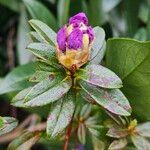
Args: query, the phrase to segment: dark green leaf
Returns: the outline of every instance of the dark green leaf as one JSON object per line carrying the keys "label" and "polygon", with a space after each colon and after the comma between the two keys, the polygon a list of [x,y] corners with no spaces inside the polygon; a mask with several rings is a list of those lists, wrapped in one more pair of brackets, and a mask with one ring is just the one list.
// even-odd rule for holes
{"label": "dark green leaf", "polygon": [[59,25],[60,27],[65,24],[67,23],[68,19],[69,12],[70,0],[59,0],[57,6],[58,19]]}
{"label": "dark green leaf", "polygon": [[64,94],[68,92],[71,86],[72,82],[71,78],[69,77],[67,77],[59,83],[54,86],[40,95],[32,99],[25,103],[25,106],[29,107],[33,107],[42,106],[53,102],[59,99],[64,96]]}
{"label": "dark green leaf", "polygon": [[65,98],[63,98],[59,101],[53,104],[53,105],[47,120],[47,134],[54,138],[56,136],[62,132],[68,125],[70,122],[72,118],[72,116],[74,112],[75,107],[74,98],[71,92],[70,92],[63,97]]}
{"label": "dark green leaf", "polygon": [[126,144],[127,146],[127,141],[124,137],[123,139],[115,140],[112,142],[108,149],[111,150],[116,150],[119,149],[117,150],[121,149],[120,150],[124,148],[125,148]]}
{"label": "dark green leaf", "polygon": [[101,53],[101,57],[99,58],[100,60],[101,61],[104,55],[105,51],[106,50],[102,48],[105,41],[105,31],[101,28],[98,26],[93,29],[94,31],[95,38],[92,46],[90,60],[94,59],[98,54],[99,53]]}
{"label": "dark green leaf", "polygon": [[100,87],[114,89],[114,88],[118,88],[122,87],[122,82],[121,80],[115,73],[108,69],[100,65],[88,64],[90,65],[88,65],[84,68],[79,70],[79,72],[77,74],[77,78],[81,79],[87,82]]}
{"label": "dark green leaf", "polygon": [[29,150],[40,138],[40,134],[38,133],[33,133],[27,132],[23,134],[11,142],[8,147],[7,150]]}
{"label": "dark green leaf", "polygon": [[106,61],[108,68],[109,68],[119,75],[123,81],[123,91],[129,99],[132,107],[133,107],[133,111],[136,115],[138,117],[143,120],[150,120],[150,108],[149,110],[150,104],[150,53],[150,42],[140,42],[130,39],[112,39],[108,41],[107,46],[107,50]]}
{"label": "dark green leaf", "polygon": [[31,63],[29,64],[23,65],[16,68],[6,76],[0,85],[0,94],[8,93],[9,92],[21,90],[29,86],[30,85],[32,85],[28,82],[28,78],[35,72],[36,64],[37,63]]}
{"label": "dark green leaf", "polygon": [[18,121],[14,118],[10,117],[3,117],[3,126],[0,130],[0,136],[9,132],[10,132],[18,125]]}
{"label": "dark green leaf", "polygon": [[45,42],[49,43],[53,43],[54,46],[57,42],[56,39],[56,33],[48,26],[44,23],[38,20],[35,20],[33,19],[28,22],[31,24],[31,25],[41,37]]}
{"label": "dark green leaf", "polygon": [[131,108],[128,101],[121,91],[117,89],[111,90],[106,90],[98,88],[95,86],[88,84],[85,82],[80,82],[80,85],[81,87],[85,92],[86,93],[100,105],[111,112],[115,114],[127,116],[129,116],[131,111]]}
{"label": "dark green leaf", "polygon": [[41,3],[36,0],[23,0],[25,5],[27,8],[30,14],[33,19],[37,19],[40,20],[45,23],[52,27],[53,29],[57,29],[56,28],[57,25],[56,20],[54,16],[50,10]]}

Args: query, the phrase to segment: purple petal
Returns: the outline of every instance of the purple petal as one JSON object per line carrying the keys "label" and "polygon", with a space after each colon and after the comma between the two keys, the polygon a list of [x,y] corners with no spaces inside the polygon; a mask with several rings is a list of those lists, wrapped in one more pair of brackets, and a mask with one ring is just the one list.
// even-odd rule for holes
{"label": "purple petal", "polygon": [[87,32],[89,35],[90,44],[94,39],[94,32],[92,27],[90,25],[87,30]]}
{"label": "purple petal", "polygon": [[83,37],[83,33],[82,32],[79,28],[75,28],[68,37],[68,48],[71,49],[78,50],[76,49],[82,48],[83,42],[82,41]]}
{"label": "purple petal", "polygon": [[83,12],[79,13],[69,19],[69,24],[78,24],[82,22],[86,25],[88,25],[88,20],[85,14],[86,13],[81,13]]}
{"label": "purple petal", "polygon": [[57,42],[60,50],[65,51],[66,49],[66,41],[67,37],[66,30],[66,26],[64,26],[58,31],[57,36]]}

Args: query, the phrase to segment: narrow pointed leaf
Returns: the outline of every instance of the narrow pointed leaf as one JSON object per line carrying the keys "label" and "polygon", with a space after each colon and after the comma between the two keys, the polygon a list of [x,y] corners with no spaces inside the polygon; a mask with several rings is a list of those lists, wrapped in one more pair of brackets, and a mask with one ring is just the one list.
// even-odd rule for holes
{"label": "narrow pointed leaf", "polygon": [[121,80],[115,73],[108,69],[100,65],[89,64],[89,65],[84,68],[85,69],[80,69],[77,75],[78,78],[83,80],[94,85],[96,85],[100,87],[107,88],[118,88],[122,87],[122,82]]}
{"label": "narrow pointed leaf", "polygon": [[36,63],[31,63],[29,64],[23,65],[16,68],[11,71],[4,79],[1,83],[0,86],[0,94],[2,94],[15,91],[21,90],[25,88],[26,88],[32,84],[28,82],[28,78],[35,72],[36,67]]}
{"label": "narrow pointed leaf", "polygon": [[145,122],[147,123],[139,124],[136,128],[136,132],[140,135],[144,137],[146,137],[150,138],[150,122]]}
{"label": "narrow pointed leaf", "polygon": [[127,136],[128,135],[128,131],[126,129],[119,127],[121,126],[115,125],[112,127],[111,127],[107,133],[107,136],[115,138],[122,138]]}
{"label": "narrow pointed leaf", "polygon": [[64,94],[68,92],[71,86],[72,82],[71,78],[70,77],[66,77],[65,79],[45,92],[38,96],[32,99],[25,103],[25,105],[29,107],[33,107],[42,106],[48,104],[57,100],[64,96]]}
{"label": "narrow pointed leaf", "polygon": [[[95,38],[92,46],[90,60],[94,59],[98,54],[98,53],[102,53],[103,54],[104,53],[103,49],[104,50],[103,48],[102,50],[103,44],[105,41],[105,33],[103,29],[97,26],[97,27],[94,28],[94,32]],[[100,59],[102,59],[101,57]]]}
{"label": "narrow pointed leaf", "polygon": [[48,118],[47,121],[47,134],[54,138],[55,137],[59,134],[67,127],[70,122],[72,118],[73,112],[74,114],[75,105],[73,96],[71,92],[70,92],[63,97],[65,98],[63,98],[59,101],[53,104],[53,105]]}
{"label": "narrow pointed leaf", "polygon": [[48,59],[51,61],[52,61],[56,60],[55,49],[54,47],[49,44],[43,43],[32,43],[28,45],[27,48],[29,50],[36,56],[40,58],[45,60]]}
{"label": "narrow pointed leaf", "polygon": [[82,123],[81,123],[78,128],[78,132],[77,135],[78,133],[78,138],[80,142],[80,143],[84,145],[86,142],[86,128],[84,124]]}
{"label": "narrow pointed leaf", "polygon": [[7,150],[29,150],[40,138],[40,134],[38,133],[32,133],[26,132],[28,133],[25,133],[20,136],[11,142],[8,147]]}
{"label": "narrow pointed leaf", "polygon": [[85,119],[90,115],[92,108],[91,104],[87,104],[85,105],[84,105],[80,113],[80,117],[84,118]]}
{"label": "narrow pointed leaf", "polygon": [[145,138],[141,136],[137,135],[133,135],[132,137],[131,135],[131,138],[134,144],[137,149],[138,150],[149,150],[150,146],[150,142]]}
{"label": "narrow pointed leaf", "polygon": [[116,150],[119,149],[117,150],[125,148],[126,144],[127,146],[127,141],[124,137],[123,139],[115,140],[112,142],[108,149],[111,150]]}
{"label": "narrow pointed leaf", "polygon": [[30,24],[36,31],[41,37],[45,42],[49,43],[53,43],[55,46],[56,42],[56,33],[48,26],[44,23],[38,20],[35,20],[33,19],[29,21]]}
{"label": "narrow pointed leaf", "polygon": [[130,105],[128,101],[121,91],[119,89],[107,90],[102,89],[98,88],[95,86],[88,84],[85,82],[80,82],[80,85],[81,87],[84,91],[86,93],[100,105],[109,111],[115,114],[126,116],[129,116],[131,111],[131,109]]}
{"label": "narrow pointed leaf", "polygon": [[0,129],[0,136],[7,133],[12,131],[18,124],[18,122],[15,118],[9,117],[3,117],[3,125]]}

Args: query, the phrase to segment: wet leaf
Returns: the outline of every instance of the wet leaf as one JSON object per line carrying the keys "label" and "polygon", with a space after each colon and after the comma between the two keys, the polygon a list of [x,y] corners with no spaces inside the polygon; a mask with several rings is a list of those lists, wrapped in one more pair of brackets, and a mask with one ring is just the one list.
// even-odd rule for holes
{"label": "wet leaf", "polygon": [[23,65],[16,68],[11,71],[4,79],[1,83],[0,86],[0,94],[4,94],[9,92],[18,91],[28,87],[32,84],[28,82],[28,78],[35,72],[36,67],[36,63],[31,63],[29,64]]}
{"label": "wet leaf", "polygon": [[59,134],[67,127],[70,122],[72,118],[72,116],[74,112],[75,106],[74,102],[74,98],[71,92],[70,92],[64,96],[61,100],[53,104],[49,115],[47,121],[47,134],[52,137],[54,138],[55,137]]}
{"label": "wet leaf", "polygon": [[111,112],[115,114],[126,116],[129,116],[131,111],[131,108],[128,101],[121,91],[119,89],[107,90],[101,89],[96,87],[92,85],[90,85],[85,82],[80,82],[80,85],[81,87],[84,91],[86,93],[94,100],[100,105]]}
{"label": "wet leaf", "polygon": [[77,75],[78,78],[83,80],[94,85],[96,85],[100,87],[107,88],[118,88],[122,87],[122,82],[120,78],[114,73],[110,70],[100,65],[88,64],[90,65],[87,65],[84,69],[80,69],[78,74]]}
{"label": "wet leaf", "polygon": [[68,92],[71,86],[72,82],[71,78],[69,77],[67,77],[59,83],[54,86],[40,95],[39,95],[36,97],[32,99],[25,103],[25,106],[29,107],[33,107],[42,106],[53,102],[59,99],[64,96],[64,94]]}
{"label": "wet leaf", "polygon": [[54,46],[57,42],[56,39],[56,34],[49,26],[42,22],[38,20],[33,19],[29,21],[30,24],[40,36],[44,41],[51,44],[51,42]]}

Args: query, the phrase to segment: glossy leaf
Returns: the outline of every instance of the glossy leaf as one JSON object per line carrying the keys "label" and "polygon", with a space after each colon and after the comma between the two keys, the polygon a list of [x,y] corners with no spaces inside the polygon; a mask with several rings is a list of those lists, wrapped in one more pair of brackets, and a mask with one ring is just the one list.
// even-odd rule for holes
{"label": "glossy leaf", "polygon": [[40,134],[38,133],[33,133],[27,132],[23,134],[11,142],[8,147],[7,150],[29,150],[40,138]]}
{"label": "glossy leaf", "polygon": [[110,150],[114,150],[126,148],[124,147],[127,145],[127,141],[124,137],[123,139],[115,140],[112,142],[108,149]]}
{"label": "glossy leaf", "polygon": [[48,44],[44,43],[32,43],[28,45],[27,48],[29,50],[36,56],[39,58],[46,60],[49,59],[50,61],[54,61],[56,58],[55,52],[55,48],[52,46]]}
{"label": "glossy leaf", "polygon": [[58,18],[59,25],[60,27],[65,24],[67,23],[69,12],[70,0],[58,0],[57,8]]}
{"label": "glossy leaf", "polygon": [[111,127],[107,133],[107,136],[115,138],[123,138],[127,136],[128,135],[128,131],[126,129],[119,127],[121,126],[115,125],[112,127]]}
{"label": "glossy leaf", "polygon": [[145,122],[147,123],[139,124],[136,128],[136,132],[140,135],[144,137],[146,137],[150,138],[150,122]]}
{"label": "glossy leaf", "polygon": [[114,88],[118,88],[122,87],[122,82],[121,80],[115,73],[108,69],[100,65],[88,64],[90,65],[88,65],[84,68],[79,70],[79,73],[77,73],[77,78],[81,79],[87,82],[100,87],[113,89]]}
{"label": "glossy leaf", "polygon": [[106,90],[98,88],[92,85],[90,85],[85,82],[80,82],[80,85],[83,90],[93,99],[100,105],[111,112],[115,114],[126,116],[129,116],[131,111],[131,108],[128,101],[121,91],[117,89],[111,90]]}
{"label": "glossy leaf", "polygon": [[32,20],[29,21],[30,24],[41,37],[44,41],[48,43],[52,43],[54,46],[56,43],[56,34],[49,26],[42,22],[41,21],[32,19]]}
{"label": "glossy leaf", "polygon": [[7,133],[12,131],[18,124],[18,122],[15,118],[9,117],[3,117],[3,124],[0,125],[2,125],[0,129],[0,136]]}
{"label": "glossy leaf", "polygon": [[54,103],[52,107],[49,115],[47,121],[47,134],[52,137],[54,138],[55,137],[59,134],[67,127],[70,122],[72,118],[72,116],[74,112],[75,106],[74,102],[74,98],[71,92],[70,92],[64,96],[61,100],[55,103]]}
{"label": "glossy leaf", "polygon": [[150,147],[150,142],[145,138],[141,136],[137,135],[133,135],[132,137],[131,135],[131,138],[134,144],[137,149],[138,150],[148,150]]}
{"label": "glossy leaf", "polygon": [[[103,56],[105,52],[104,53],[104,49],[102,49],[103,45],[105,41],[105,33],[103,29],[98,26],[94,28],[94,33],[95,37],[94,41],[92,45],[91,53],[90,60],[94,59],[98,54],[99,53],[101,53]],[[103,57],[99,58],[102,59],[102,58]]]}
{"label": "glossy leaf", "polygon": [[53,28],[56,28],[57,24],[56,25],[56,20],[54,16],[50,10],[48,8],[38,1],[34,0],[23,0],[25,5],[27,8],[27,9],[29,12],[32,18],[35,19],[41,20],[43,22],[47,24]]}
{"label": "glossy leaf", "polygon": [[107,46],[107,52],[106,59],[107,67],[114,71],[123,80],[123,91],[130,101],[131,105],[133,109],[133,113],[142,120],[150,120],[150,108],[149,110],[150,104],[150,74],[150,49],[150,42],[140,42],[130,39],[112,39],[108,41]]}
{"label": "glossy leaf", "polygon": [[54,86],[40,95],[39,95],[36,97],[32,99],[25,103],[25,106],[29,107],[33,107],[42,106],[53,102],[59,99],[64,96],[64,94],[68,92],[71,86],[72,82],[70,77],[67,77],[59,83]]}
{"label": "glossy leaf", "polygon": [[15,91],[21,90],[31,85],[28,81],[28,78],[35,72],[36,64],[37,63],[31,63],[29,64],[23,65],[16,68],[11,71],[4,79],[1,83],[0,86],[0,94],[2,94]]}

